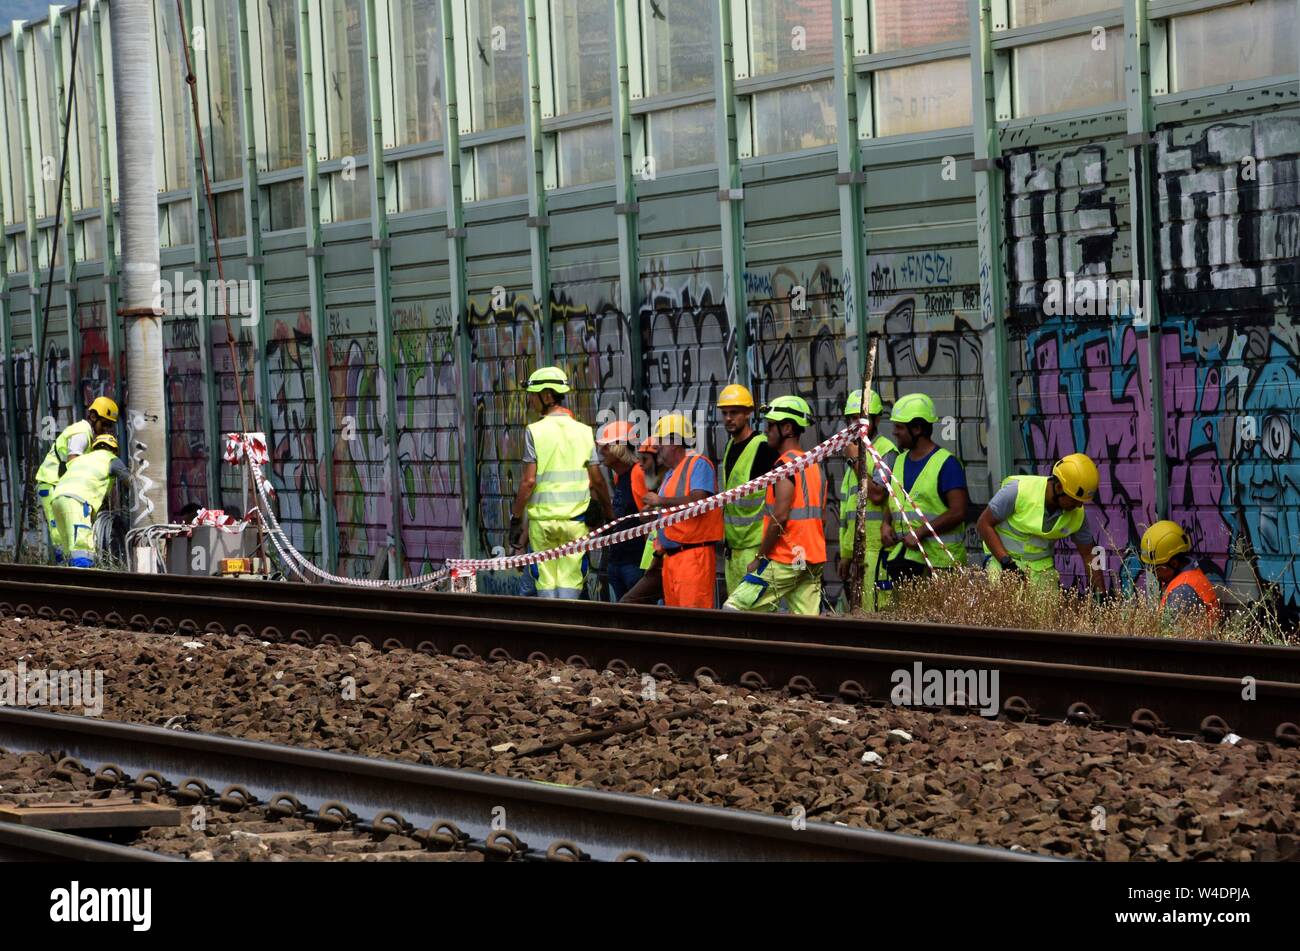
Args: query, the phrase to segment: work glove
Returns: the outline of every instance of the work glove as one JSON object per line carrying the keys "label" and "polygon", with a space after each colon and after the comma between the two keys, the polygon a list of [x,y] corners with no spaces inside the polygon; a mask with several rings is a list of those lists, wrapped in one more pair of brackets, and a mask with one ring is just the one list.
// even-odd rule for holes
{"label": "work glove", "polygon": [[1005,572],[1011,573],[1020,576],[1024,574],[1018,565],[1011,556],[1006,556],[998,562]]}
{"label": "work glove", "polygon": [[523,548],[525,544],[525,538],[523,526],[523,521],[521,517],[512,517],[511,519],[508,537],[509,542],[513,549],[519,550]]}

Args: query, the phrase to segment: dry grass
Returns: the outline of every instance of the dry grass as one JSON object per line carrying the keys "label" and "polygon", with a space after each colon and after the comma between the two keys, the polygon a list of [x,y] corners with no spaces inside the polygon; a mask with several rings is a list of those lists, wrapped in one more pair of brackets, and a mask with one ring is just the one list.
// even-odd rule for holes
{"label": "dry grass", "polygon": [[1268,598],[1246,606],[1230,608],[1223,623],[1215,629],[1204,615],[1187,615],[1172,623],[1164,621],[1157,602],[1140,593],[1127,597],[1111,597],[1099,603],[1070,591],[1036,588],[1012,576],[1003,576],[994,584],[983,570],[969,569],[958,572],[945,572],[933,578],[907,582],[896,587],[890,615],[901,620],[1125,636],[1172,637],[1258,644],[1300,646],[1300,631],[1283,623]]}

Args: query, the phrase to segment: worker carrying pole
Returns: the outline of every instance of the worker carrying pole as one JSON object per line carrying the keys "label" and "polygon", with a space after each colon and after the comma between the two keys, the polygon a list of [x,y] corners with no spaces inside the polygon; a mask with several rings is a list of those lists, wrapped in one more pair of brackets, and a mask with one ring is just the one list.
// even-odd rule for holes
{"label": "worker carrying pole", "polygon": [[[885,483],[894,467],[898,449],[892,440],[879,432],[879,421],[884,407],[879,395],[871,390],[867,403],[868,435],[873,439],[872,446],[889,469],[876,472],[867,484],[868,502],[863,511],[867,529],[863,535],[862,588],[861,607],[870,613],[888,604],[889,593],[877,587],[882,545],[880,528],[888,513],[888,498]],[[856,469],[860,448],[857,440],[846,444],[844,452],[849,461],[841,486],[839,539],[840,545],[837,568],[844,590],[846,609],[851,615],[853,608],[848,603],[852,586],[851,581],[860,564],[855,557],[857,528],[859,479]],[[849,425],[855,423],[863,416],[862,389],[849,394],[843,413]],[[865,471],[870,474],[876,468],[869,457]]]}
{"label": "worker carrying pole", "polygon": [[[781,479],[767,488],[762,540],[756,558],[749,564],[746,576],[726,602],[723,609],[773,612],[784,597],[791,613],[815,616],[820,613],[824,567],[827,555],[822,513],[826,498],[826,485],[820,465],[816,463]],[[763,410],[768,426],[768,442],[780,452],[777,469],[805,455],[799,443],[804,431],[812,425],[812,412],[806,401],[798,396],[777,397]]]}
{"label": "worker carrying pole", "polygon": [[1162,591],[1160,604],[1166,623],[1175,624],[1181,615],[1199,611],[1205,611],[1215,626],[1223,619],[1220,600],[1211,583],[1195,558],[1191,556],[1191,545],[1184,528],[1171,521],[1165,520],[1154,524],[1142,535],[1140,555],[1142,562],[1152,568]]}
{"label": "worker carrying pole", "polygon": [[95,517],[115,479],[131,480],[130,472],[118,456],[119,447],[116,437],[107,434],[96,437],[89,450],[73,460],[53,491],[52,504],[56,547],[65,552],[70,566],[76,568],[93,568],[95,551],[93,525]]}
{"label": "worker carrying pole", "polygon": [[1095,538],[1087,523],[1085,506],[1094,500],[1099,484],[1099,471],[1092,459],[1083,453],[1073,453],[1056,462],[1050,476],[1013,475],[1005,479],[975,525],[989,557],[986,568],[994,581],[1005,571],[1023,574],[1033,585],[1049,589],[1059,588],[1060,580],[1054,557],[1056,541],[1068,538],[1075,546],[1088,573],[1093,595],[1105,595],[1106,585],[1104,574],[1094,563]]}
{"label": "worker carrying pole", "polygon": [[[768,473],[775,465],[777,453],[763,436],[754,429],[752,422],[755,406],[752,395],[746,387],[732,383],[723,389],[717,402],[729,440],[720,460],[720,480],[722,490],[730,490]],[[756,556],[762,537],[765,492],[761,489],[724,506],[725,546],[725,576],[727,595],[731,594],[743,579],[750,564]]]}
{"label": "worker carrying pole", "polygon": [[[564,405],[566,395],[570,390],[565,372],[557,367],[544,367],[533,373],[526,384],[531,409],[542,418],[526,427],[522,478],[512,508],[508,541],[516,552],[524,548],[523,515],[529,515],[527,539],[532,551],[547,551],[577,539],[587,532],[586,514],[594,496],[607,521],[613,518],[609,487],[601,471],[593,428],[577,421]],[[531,566],[538,597],[556,599],[579,599],[584,587],[588,563],[586,555],[578,552]]]}
{"label": "worker carrying pole", "polygon": [[91,404],[84,419],[74,423],[60,433],[46,455],[35,476],[36,490],[53,543],[55,565],[63,563],[66,550],[61,547],[56,529],[53,503],[55,487],[73,461],[88,451],[96,438],[114,432],[118,421],[119,408],[112,399],[100,395]]}
{"label": "worker carrying pole", "polygon": [[[716,608],[716,545],[724,539],[723,510],[716,509],[663,527],[659,532],[657,549],[662,552],[662,591],[665,606]],[[643,499],[648,510],[671,508],[706,499],[717,493],[717,473],[711,461],[689,446],[695,442],[694,427],[684,415],[677,413],[661,418],[656,425],[655,438],[659,464],[668,471],[658,492],[647,492]]]}

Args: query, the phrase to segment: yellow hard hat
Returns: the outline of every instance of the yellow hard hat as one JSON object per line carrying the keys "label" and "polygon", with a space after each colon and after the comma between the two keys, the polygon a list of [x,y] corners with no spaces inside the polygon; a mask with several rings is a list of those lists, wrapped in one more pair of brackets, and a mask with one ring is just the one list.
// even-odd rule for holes
{"label": "yellow hard hat", "polygon": [[1165,519],[1150,526],[1144,534],[1141,543],[1140,557],[1142,562],[1151,566],[1164,565],[1175,556],[1191,551],[1191,545],[1183,528],[1176,523]]}
{"label": "yellow hard hat", "polygon": [[115,453],[119,451],[119,444],[117,440],[113,435],[105,434],[96,437],[91,447],[92,451],[101,448],[107,448]]}
{"label": "yellow hard hat", "polygon": [[[859,417],[862,413],[862,390],[858,389],[851,392],[848,396],[844,411],[844,416]],[[868,408],[867,415],[873,416],[883,413],[883,403],[880,396],[873,390],[869,391]]]}
{"label": "yellow hard hat", "polygon": [[90,406],[89,410],[94,412],[101,417],[113,423],[117,423],[119,415],[119,409],[117,404],[112,399],[102,396],[95,399]]}
{"label": "yellow hard hat", "polygon": [[1078,501],[1088,503],[1094,500],[1099,484],[1099,473],[1096,465],[1090,457],[1082,453],[1075,453],[1066,456],[1056,463],[1052,470],[1052,475],[1058,480],[1064,493]]}
{"label": "yellow hard hat", "polygon": [[693,440],[695,435],[692,423],[682,414],[676,413],[660,418],[656,426],[654,435],[656,440],[661,440],[671,437],[678,437],[684,440]]}
{"label": "yellow hard hat", "polygon": [[741,407],[753,409],[755,404],[751,392],[745,387],[739,384],[730,384],[721,391],[717,403],[718,408],[735,407]]}

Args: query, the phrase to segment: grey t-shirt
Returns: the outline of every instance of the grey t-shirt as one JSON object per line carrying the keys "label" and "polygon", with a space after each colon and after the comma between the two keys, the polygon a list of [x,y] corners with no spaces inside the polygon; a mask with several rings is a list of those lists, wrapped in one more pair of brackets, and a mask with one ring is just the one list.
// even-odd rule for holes
{"label": "grey t-shirt", "polygon": [[[987,507],[999,523],[1006,521],[1014,513],[1021,482],[1015,481],[1001,488],[990,501]],[[1090,547],[1095,544],[1095,537],[1089,528],[1086,517],[1083,526],[1069,537],[1073,543]],[[1065,513],[1059,512],[1054,514],[1045,510],[1042,529],[1046,532]]]}

